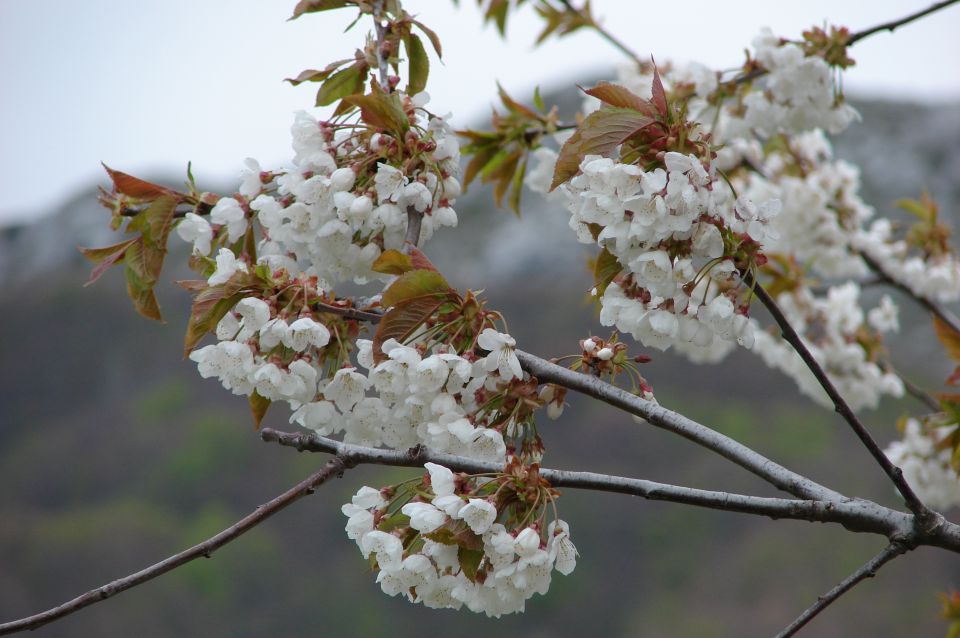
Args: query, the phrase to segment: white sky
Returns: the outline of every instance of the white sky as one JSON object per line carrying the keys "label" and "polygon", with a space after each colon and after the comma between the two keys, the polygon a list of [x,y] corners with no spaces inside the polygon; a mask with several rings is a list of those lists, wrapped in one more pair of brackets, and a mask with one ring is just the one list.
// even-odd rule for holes
{"label": "white sky", "polygon": [[[0,0],[0,224],[42,213],[101,175],[99,161],[135,175],[174,170],[181,175],[190,159],[199,182],[236,176],[245,157],[257,157],[265,167],[278,166],[289,160],[289,128],[294,110],[311,107],[316,84],[294,88],[280,80],[353,54],[368,26],[362,22],[347,34],[341,33],[355,13],[343,9],[287,22],[294,0],[96,0],[52,3],[29,0]],[[549,88],[577,81],[589,72],[609,67],[623,58],[593,32],[584,31],[533,50],[531,45],[541,23],[527,6],[513,17],[506,42],[502,42],[491,25],[484,29],[473,0],[461,0],[459,10],[448,0],[405,0],[404,5],[439,33],[444,47],[444,66],[432,58],[431,107],[440,112],[453,111],[455,125],[466,125],[488,115],[497,79],[518,99],[529,99],[534,83]],[[929,5],[931,0],[808,0],[804,2],[688,0],[682,3],[594,0],[595,11],[610,29],[642,55],[654,55],[657,60],[697,60],[719,69],[737,65],[758,28],[770,25],[777,34],[795,38],[806,27],[826,21],[859,29],[905,15]],[[853,55],[859,63],[845,79],[848,93],[922,100],[960,101],[960,7],[956,5],[892,34],[879,34],[856,45]]]}

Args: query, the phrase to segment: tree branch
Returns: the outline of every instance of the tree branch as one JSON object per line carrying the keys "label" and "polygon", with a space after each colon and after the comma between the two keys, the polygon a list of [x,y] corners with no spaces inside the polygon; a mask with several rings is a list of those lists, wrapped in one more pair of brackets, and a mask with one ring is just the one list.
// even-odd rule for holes
{"label": "tree branch", "polygon": [[752,288],[753,292],[766,308],[780,328],[783,337],[800,356],[834,404],[835,411],[841,415],[894,484],[903,497],[907,506],[918,518],[923,526],[935,525],[940,516],[928,508],[919,498],[904,478],[901,470],[891,462],[840,394],[820,364],[816,360],[774,300],[748,271],[744,275],[744,282]]}
{"label": "tree branch", "polygon": [[594,377],[575,372],[517,349],[517,355],[522,367],[541,381],[553,383],[605,402],[629,413],[642,418],[653,425],[668,430],[717,453],[786,492],[802,498],[826,500],[842,500],[844,496],[789,470],[740,443],[684,416],[641,398]]}
{"label": "tree branch", "polygon": [[[639,55],[618,38],[593,19],[593,16],[587,13],[589,20],[589,25],[603,38],[633,61],[639,66],[643,66],[644,64]],[[579,9],[575,7],[567,0],[560,0],[561,4],[570,12],[583,15],[585,12],[583,8]]]}
{"label": "tree branch", "polygon": [[339,457],[329,461],[324,468],[270,501],[260,506],[238,522],[205,541],[135,573],[108,583],[49,610],[24,618],[0,624],[0,635],[6,635],[22,631],[35,629],[85,608],[152,579],[200,557],[209,557],[214,551],[231,542],[270,517],[303,497],[311,494],[331,477],[342,475],[344,470],[353,466]]}
{"label": "tree branch", "polygon": [[379,79],[380,84],[384,91],[390,92],[389,82],[388,63],[384,55],[383,49],[386,42],[386,29],[381,22],[384,9],[384,0],[374,0],[373,7],[373,15],[376,38],[376,57],[378,65]]}
{"label": "tree branch", "polygon": [[846,46],[850,46],[863,39],[881,31],[888,31],[892,32],[899,27],[907,24],[958,2],[958,0],[946,0],[936,3],[925,9],[896,20],[877,25],[873,27],[859,31],[851,35],[846,42]]}
{"label": "tree branch", "polygon": [[[667,501],[707,508],[769,517],[841,524],[850,531],[880,534],[907,547],[923,544],[933,545],[960,553],[960,526],[944,521],[941,526],[928,532],[917,528],[912,515],[887,508],[870,501],[844,497],[840,500],[808,500],[761,497],[683,487],[639,479],[593,473],[541,468],[538,473],[553,486],[628,494],[651,500]],[[422,468],[425,462],[434,462],[455,471],[471,474],[482,474],[502,471],[504,465],[431,451],[424,446],[417,446],[405,451],[386,450],[344,443],[310,433],[290,433],[264,428],[261,432],[262,440],[303,451],[331,453],[351,465],[370,464]]]}
{"label": "tree branch", "polygon": [[788,638],[792,636],[823,610],[863,580],[874,577],[876,573],[883,565],[904,553],[910,549],[901,544],[894,542],[849,576],[832,589],[822,596],[818,597],[817,601],[781,632],[775,638]]}
{"label": "tree branch", "polygon": [[953,313],[926,297],[914,291],[910,287],[896,279],[875,259],[865,251],[856,251],[869,268],[885,282],[904,293],[930,312],[942,320],[956,332],[960,333],[960,320]]}

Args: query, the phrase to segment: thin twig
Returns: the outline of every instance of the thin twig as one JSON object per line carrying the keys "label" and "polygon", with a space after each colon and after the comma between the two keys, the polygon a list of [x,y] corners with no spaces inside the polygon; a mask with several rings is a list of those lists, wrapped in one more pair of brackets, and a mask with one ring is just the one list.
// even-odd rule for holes
{"label": "thin twig", "polygon": [[377,323],[382,319],[382,315],[379,313],[367,311],[352,307],[342,307],[317,301],[311,304],[322,312],[333,314],[360,321],[365,321],[373,323]]}
{"label": "thin twig", "polygon": [[89,591],[79,597],[43,612],[22,619],[0,624],[0,636],[27,630],[32,630],[71,614],[159,576],[197,558],[208,557],[216,550],[229,543],[283,509],[305,496],[312,494],[314,490],[335,475],[339,475],[351,465],[339,458],[334,458],[327,463],[324,468],[270,501],[260,506],[238,522],[205,541],[135,573]]}
{"label": "thin twig", "polygon": [[907,506],[918,518],[922,526],[934,525],[939,517],[922,502],[904,478],[901,470],[891,462],[838,391],[822,367],[813,356],[775,301],[748,271],[744,276],[744,280],[771,315],[780,328],[783,337],[799,355],[831,400],[836,410],[848,424],[860,440],[891,480],[903,497]]}
{"label": "thin twig", "polygon": [[[589,26],[595,30],[598,34],[612,45],[634,61],[639,66],[643,66],[645,63],[636,52],[635,52],[622,41],[594,20],[592,16],[588,16],[590,19]],[[583,15],[584,9],[578,9],[571,4],[568,0],[559,0],[568,11]]]}
{"label": "thin twig", "polygon": [[863,250],[857,252],[868,267],[887,283],[904,293],[930,312],[939,318],[956,332],[960,333],[960,320],[951,312],[925,296],[918,293],[905,284],[898,280],[890,273],[873,257]]}
{"label": "thin twig", "polygon": [[[538,474],[553,486],[626,494],[652,500],[657,500],[768,517],[841,524],[850,531],[879,534],[908,546],[932,545],[960,553],[960,526],[944,521],[942,525],[931,531],[925,531],[915,527],[913,515],[897,511],[863,499],[842,497],[842,500],[794,499],[762,497],[690,488],[598,473],[541,468]],[[290,433],[266,428],[261,431],[261,439],[302,451],[330,453],[352,465],[369,464],[422,468],[425,462],[437,463],[455,471],[470,474],[486,474],[504,471],[504,464],[476,460],[433,451],[423,446],[417,446],[405,451],[388,450],[349,444],[306,432]]]}
{"label": "thin twig", "polygon": [[[877,25],[851,34],[845,42],[845,46],[849,47],[861,40],[882,31],[893,31],[897,28],[956,3],[960,0],[945,0],[934,4],[926,9],[909,15],[899,19]],[[745,74],[731,79],[732,84],[740,84],[752,81],[767,74],[768,70],[762,67],[758,67]]]}
{"label": "thin twig", "polygon": [[792,636],[812,619],[841,596],[865,579],[874,577],[877,571],[888,562],[906,552],[908,548],[901,543],[892,543],[852,574],[824,595],[818,597],[817,601],[781,632],[775,638],[788,638]]}
{"label": "thin twig", "polygon": [[960,0],[945,0],[936,3],[925,9],[896,20],[884,23],[852,34],[846,41],[846,46],[851,46],[860,40],[882,31],[888,31],[892,32],[899,27],[954,4]]}
{"label": "thin twig", "polygon": [[907,393],[930,408],[934,412],[942,412],[941,404],[930,394],[898,373],[898,375]]}
{"label": "thin twig", "polygon": [[523,368],[543,382],[552,383],[605,402],[629,413],[642,418],[653,425],[675,433],[718,454],[758,476],[780,489],[801,498],[828,500],[843,500],[843,496],[807,478],[787,469],[746,446],[710,428],[652,402],[648,401],[594,377],[578,373],[517,349],[517,355]]}

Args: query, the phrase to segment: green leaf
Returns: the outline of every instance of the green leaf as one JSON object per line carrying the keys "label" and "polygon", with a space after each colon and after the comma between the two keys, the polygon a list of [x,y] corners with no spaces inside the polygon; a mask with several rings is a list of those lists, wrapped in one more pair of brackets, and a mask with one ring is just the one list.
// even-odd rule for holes
{"label": "green leaf", "polygon": [[260,428],[263,418],[265,415],[271,404],[271,400],[261,396],[255,389],[249,397],[249,403],[252,415],[254,419],[255,427],[255,431]]}
{"label": "green leaf", "polygon": [[293,20],[304,14],[331,10],[348,6],[355,4],[355,0],[300,0],[295,7],[292,16],[287,20]]}
{"label": "green leaf", "polygon": [[122,259],[128,247],[141,240],[139,238],[134,238],[111,246],[99,248],[89,248],[79,247],[79,249],[84,256],[96,264],[95,268],[91,272],[90,278],[83,286],[89,286],[99,279],[108,269]]}
{"label": "green leaf", "polygon": [[372,264],[371,269],[375,272],[394,275],[400,275],[415,268],[413,264],[410,256],[393,249],[390,249],[383,252]]}
{"label": "green leaf", "polygon": [[132,301],[137,312],[143,316],[158,321],[163,321],[159,306],[152,288],[148,287],[143,287],[133,283],[128,278],[127,289],[128,295]]}
{"label": "green leaf", "polygon": [[654,118],[631,109],[616,107],[604,107],[587,116],[561,148],[556,164],[551,191],[577,174],[582,159],[587,155],[594,154],[603,156],[609,154],[632,136],[654,123]]}
{"label": "green leaf", "polygon": [[374,127],[391,132],[401,137],[409,129],[410,123],[403,109],[397,94],[386,94],[378,91],[365,95],[350,95],[343,98],[343,102],[360,108],[362,121]]}
{"label": "green leaf", "polygon": [[469,549],[461,546],[458,550],[458,558],[463,574],[472,582],[476,582],[478,570],[484,556],[483,550]]}
{"label": "green leaf", "polygon": [[412,23],[416,26],[427,36],[439,58],[442,58],[442,46],[439,38],[435,32],[419,21],[413,19]]}
{"label": "green leaf", "polygon": [[601,297],[608,286],[623,269],[616,257],[605,248],[604,248],[595,260],[593,269],[594,283],[597,290],[597,298]]}
{"label": "green leaf", "polygon": [[398,511],[390,516],[381,520],[377,527],[378,531],[390,532],[397,529],[409,526],[410,521],[410,517]]}
{"label": "green leaf", "polygon": [[347,63],[352,61],[353,57],[332,62],[322,70],[307,69],[303,71],[295,78],[288,78],[284,80],[295,86],[305,82],[319,82],[325,80],[335,70]]}
{"label": "green leaf", "polygon": [[383,293],[381,302],[384,308],[390,308],[404,301],[425,295],[446,295],[453,292],[447,282],[441,274],[435,271],[423,269],[419,269],[404,273],[397,278]]}
{"label": "green leaf", "polygon": [[464,179],[463,184],[465,189],[495,156],[499,153],[498,146],[492,145],[479,151],[470,160],[464,172]]}
{"label": "green leaf", "polygon": [[147,209],[136,216],[135,220],[142,220],[142,232],[146,243],[156,249],[166,252],[167,240],[173,223],[175,210],[180,201],[176,195],[163,195],[153,201]]}
{"label": "green leaf", "polygon": [[523,182],[525,176],[527,161],[526,156],[519,163],[516,168],[513,175],[510,187],[510,196],[508,202],[509,206],[518,217],[520,214],[520,205],[522,192]]}
{"label": "green leaf", "polygon": [[325,80],[319,89],[316,98],[316,106],[327,106],[338,100],[362,91],[366,69],[365,65],[354,64],[346,68],[342,69],[331,75]]}
{"label": "green leaf", "polygon": [[429,71],[429,60],[425,49],[422,42],[419,37],[411,33],[405,39],[405,43],[409,66],[407,90],[408,95],[412,96],[422,91],[426,88]]}
{"label": "green leaf", "polygon": [[539,111],[543,112],[547,111],[540,92],[539,86],[536,86],[534,91],[533,100],[535,106]]}

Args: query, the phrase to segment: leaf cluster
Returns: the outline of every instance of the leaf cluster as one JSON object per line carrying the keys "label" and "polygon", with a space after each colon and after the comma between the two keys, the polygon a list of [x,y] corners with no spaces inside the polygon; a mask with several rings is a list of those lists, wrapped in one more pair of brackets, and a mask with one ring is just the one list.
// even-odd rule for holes
{"label": "leaf cluster", "polygon": [[491,120],[492,131],[462,130],[457,133],[469,141],[461,151],[471,157],[464,172],[464,187],[468,186],[478,176],[482,183],[494,183],[494,196],[497,206],[501,205],[504,197],[509,191],[508,204],[515,213],[519,214],[522,188],[530,151],[540,147],[543,136],[554,134],[558,129],[556,106],[547,111],[538,89],[534,93],[533,99],[534,107],[530,108],[515,100],[498,84],[498,93],[504,109],[503,114],[494,109]]}

